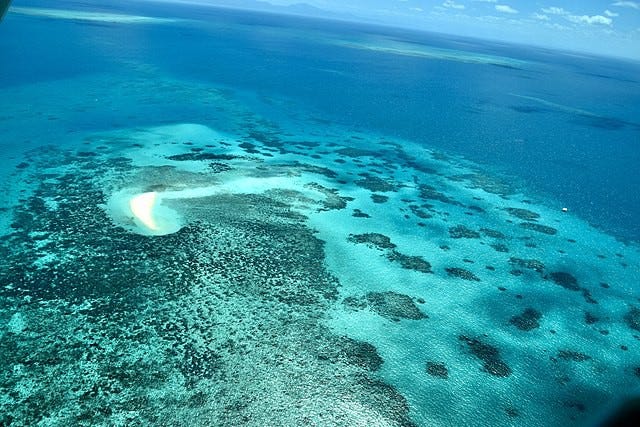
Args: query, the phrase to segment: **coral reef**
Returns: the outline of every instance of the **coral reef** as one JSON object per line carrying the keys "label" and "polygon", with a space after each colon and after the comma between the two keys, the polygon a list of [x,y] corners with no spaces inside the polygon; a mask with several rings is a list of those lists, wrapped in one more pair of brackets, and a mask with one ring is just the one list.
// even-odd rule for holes
{"label": "coral reef", "polygon": [[426,372],[430,375],[437,378],[443,379],[447,380],[449,375],[448,370],[445,364],[441,362],[428,361],[426,364]]}
{"label": "coral reef", "polygon": [[505,208],[504,210],[508,212],[511,215],[520,219],[527,221],[534,221],[540,218],[540,214],[526,209],[520,208]]}
{"label": "coral reef", "polygon": [[552,227],[532,222],[524,222],[519,224],[522,228],[540,233],[546,234],[549,235],[556,235],[558,230]]}
{"label": "coral reef", "polygon": [[431,264],[420,256],[411,256],[403,254],[395,250],[391,250],[387,255],[387,257],[390,261],[395,262],[400,264],[402,268],[412,270],[423,273],[432,273]]}
{"label": "coral reef", "polygon": [[396,245],[390,241],[392,240],[387,236],[379,233],[367,233],[363,234],[350,234],[348,238],[349,241],[354,243],[361,244],[366,244],[370,247],[382,250],[390,249],[394,249]]}
{"label": "coral reef", "polygon": [[445,268],[445,270],[449,276],[459,278],[464,280],[473,281],[481,281],[478,277],[470,271],[463,268],[455,267],[448,267],[450,268]]}
{"label": "coral reef", "polygon": [[483,371],[497,377],[507,377],[511,375],[512,371],[510,367],[501,359],[498,348],[476,339],[462,335],[459,336],[459,340],[466,344],[471,353],[483,363]]}
{"label": "coral reef", "polygon": [[519,329],[523,331],[530,331],[536,329],[540,326],[539,320],[541,319],[542,315],[539,311],[532,308],[526,308],[521,314],[514,316],[510,319],[510,324],[514,325]]}
{"label": "coral reef", "polygon": [[449,234],[451,238],[458,239],[463,238],[476,239],[480,238],[480,233],[476,231],[472,230],[468,228],[463,225],[457,225],[449,228]]}

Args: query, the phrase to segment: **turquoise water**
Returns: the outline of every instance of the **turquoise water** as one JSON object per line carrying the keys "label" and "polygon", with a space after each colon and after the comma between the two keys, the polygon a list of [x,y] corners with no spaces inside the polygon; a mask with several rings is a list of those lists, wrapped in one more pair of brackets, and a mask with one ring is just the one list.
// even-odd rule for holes
{"label": "turquoise water", "polygon": [[108,9],[58,1],[53,12],[45,2],[16,2],[0,26],[0,113],[2,154],[0,214],[0,425],[304,425],[535,426],[587,424],[640,386],[639,211],[640,65],[615,60],[379,27],[188,6],[113,3]]}

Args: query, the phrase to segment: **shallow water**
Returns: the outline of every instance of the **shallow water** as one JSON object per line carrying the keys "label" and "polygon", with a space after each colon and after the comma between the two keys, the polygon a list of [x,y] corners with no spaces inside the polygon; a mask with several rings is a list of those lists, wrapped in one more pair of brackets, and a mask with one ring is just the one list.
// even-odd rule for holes
{"label": "shallow water", "polygon": [[65,13],[30,8],[48,5],[25,1],[0,24],[0,45],[3,55],[0,100],[2,158],[0,290],[0,424],[11,425],[584,425],[640,384],[639,232],[638,157],[640,94],[637,64],[367,26],[182,6],[117,5],[102,11],[60,1]]}

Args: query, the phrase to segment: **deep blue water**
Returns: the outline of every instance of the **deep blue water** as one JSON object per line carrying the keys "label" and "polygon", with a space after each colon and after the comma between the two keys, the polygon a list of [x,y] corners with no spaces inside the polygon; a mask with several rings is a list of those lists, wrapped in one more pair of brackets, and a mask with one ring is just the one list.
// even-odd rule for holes
{"label": "deep blue water", "polygon": [[[250,91],[291,98],[304,103],[329,120],[404,137],[487,164],[525,181],[531,190],[550,195],[592,223],[624,239],[640,239],[640,175],[636,169],[640,161],[640,83],[640,65],[636,63],[515,46],[380,27],[208,8],[163,6],[143,3],[130,6],[134,12],[155,16],[167,15],[206,20],[209,24],[166,26],[125,26],[109,24],[72,25],[54,20],[47,22],[46,31],[30,29],[34,18],[14,16],[2,25],[2,86],[74,76],[89,72],[117,70],[119,59],[140,61],[174,75]],[[445,48],[462,48],[472,52],[502,55],[534,63],[521,69],[429,59],[348,48],[323,43],[322,37],[350,38],[369,35]],[[593,113],[597,118],[566,112],[508,94],[525,95]]]}

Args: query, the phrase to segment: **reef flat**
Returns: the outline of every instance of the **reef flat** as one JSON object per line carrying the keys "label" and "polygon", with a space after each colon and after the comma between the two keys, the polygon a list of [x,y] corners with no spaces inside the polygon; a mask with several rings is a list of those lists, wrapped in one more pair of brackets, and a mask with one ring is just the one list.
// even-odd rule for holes
{"label": "reef flat", "polygon": [[[303,103],[266,91],[249,92],[171,76],[131,57],[119,63],[124,73],[97,73],[0,89],[4,99],[24,100],[20,106],[0,104],[6,140],[11,141],[0,201],[0,425],[316,425],[320,426],[583,425],[619,397],[637,388],[640,382],[640,307],[638,291],[640,256],[637,245],[617,239],[593,227],[554,199],[529,191],[522,181],[423,142],[330,120]],[[498,58],[430,50],[416,51],[413,45],[384,42],[383,54],[474,66],[534,66]],[[376,45],[342,46],[361,55],[381,51]]]}

